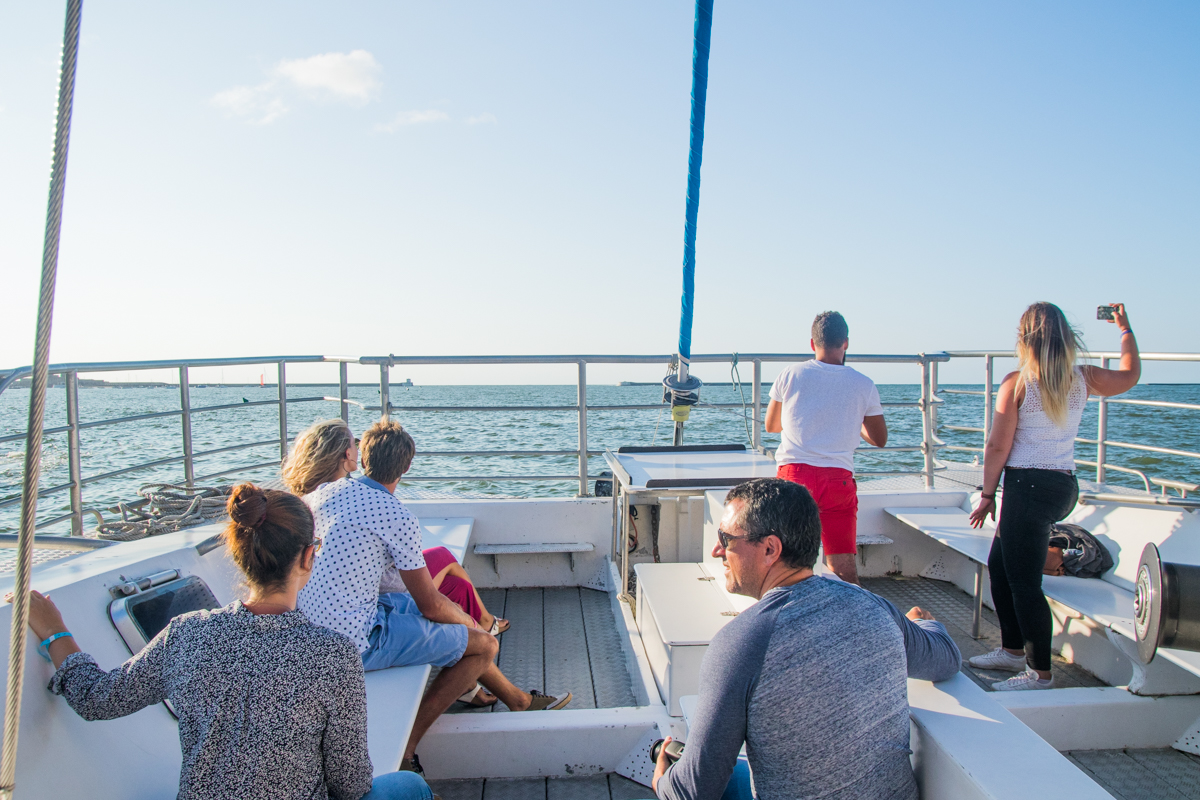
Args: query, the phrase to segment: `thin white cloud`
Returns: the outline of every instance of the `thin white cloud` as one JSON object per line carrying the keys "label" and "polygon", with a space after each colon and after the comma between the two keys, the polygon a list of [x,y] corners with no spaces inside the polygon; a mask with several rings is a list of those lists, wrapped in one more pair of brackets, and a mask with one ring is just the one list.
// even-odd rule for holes
{"label": "thin white cloud", "polygon": [[212,105],[225,111],[229,116],[242,117],[252,124],[261,125],[269,124],[285,114],[289,110],[283,100],[275,94],[271,82],[254,87],[246,86],[237,86],[218,93],[211,98]]}
{"label": "thin white cloud", "polygon": [[489,124],[497,124],[497,118],[491,112],[485,112],[476,116],[468,117],[465,122],[470,125]]}
{"label": "thin white cloud", "polygon": [[394,133],[402,128],[415,125],[447,121],[450,119],[449,115],[439,110],[400,111],[390,122],[377,124],[373,127],[376,132]]}
{"label": "thin white cloud", "polygon": [[378,77],[382,69],[372,54],[364,50],[357,50],[347,53],[325,53],[306,58],[281,60],[271,69],[269,79],[256,86],[236,86],[219,92],[210,98],[210,104],[222,110],[229,116],[242,118],[251,124],[266,125],[286,114],[289,108],[284,95],[298,92],[312,98],[345,102],[357,106],[367,104],[378,94],[381,84]]}
{"label": "thin white cloud", "polygon": [[273,70],[274,75],[311,94],[361,104],[369,102],[377,93],[381,85],[377,75],[383,70],[372,54],[364,50],[355,50],[348,53],[326,53],[305,58],[280,61]]}

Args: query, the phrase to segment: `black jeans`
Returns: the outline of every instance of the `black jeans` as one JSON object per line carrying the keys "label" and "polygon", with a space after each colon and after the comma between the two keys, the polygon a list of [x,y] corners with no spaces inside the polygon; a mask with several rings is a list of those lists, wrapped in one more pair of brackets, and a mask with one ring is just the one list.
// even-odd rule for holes
{"label": "black jeans", "polygon": [[1078,498],[1078,483],[1074,475],[1052,470],[1006,468],[1004,474],[1003,504],[988,561],[992,598],[1001,629],[1003,648],[1024,649],[1027,661],[1034,670],[1051,670],[1052,619],[1048,603],[1042,592],[1042,576],[1047,554],[1051,525],[1065,518],[1075,506]]}

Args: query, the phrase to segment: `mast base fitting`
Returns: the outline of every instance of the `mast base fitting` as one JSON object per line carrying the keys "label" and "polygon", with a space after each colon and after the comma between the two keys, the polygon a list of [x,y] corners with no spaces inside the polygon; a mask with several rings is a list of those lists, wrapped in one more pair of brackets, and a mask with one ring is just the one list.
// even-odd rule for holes
{"label": "mast base fitting", "polygon": [[702,385],[702,381],[694,375],[689,375],[686,380],[680,381],[676,374],[666,376],[663,380],[664,393],[663,403],[670,401],[673,421],[682,422],[687,420],[690,413],[690,407],[696,405],[699,401],[699,391]]}

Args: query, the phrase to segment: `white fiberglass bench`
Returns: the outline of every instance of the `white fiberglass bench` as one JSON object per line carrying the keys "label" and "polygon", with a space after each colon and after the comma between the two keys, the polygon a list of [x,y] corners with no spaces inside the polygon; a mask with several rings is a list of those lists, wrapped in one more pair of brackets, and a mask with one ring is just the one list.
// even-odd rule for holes
{"label": "white fiberglass bench", "polygon": [[[397,770],[432,668],[427,665],[421,665],[366,672],[368,724],[368,744],[375,775]],[[424,549],[440,546],[447,548],[460,564],[465,557],[473,531],[474,519],[469,517],[435,518],[423,517],[419,519]],[[385,575],[384,584],[390,579]],[[390,588],[384,585],[382,591]]]}
{"label": "white fiberglass bench", "polygon": [[974,604],[971,635],[978,639],[982,612],[983,595],[982,588],[982,577],[995,532],[994,526],[989,523],[979,529],[971,528],[969,521],[969,515],[959,507],[889,508],[885,508],[886,513],[964,556],[975,564]]}
{"label": "white fiberglass bench", "polygon": [[469,517],[435,518],[419,518],[424,549],[440,546],[447,548],[459,563],[463,563],[473,532],[474,519]]}
{"label": "white fiberglass bench", "polygon": [[[1070,576],[1043,576],[1043,591],[1049,599],[1097,623],[1108,631],[1110,641],[1129,658],[1135,669],[1130,689],[1137,692],[1145,686],[1145,669],[1136,656],[1133,597],[1140,554],[1146,543],[1153,542],[1159,546],[1164,561],[1200,565],[1200,519],[1188,511],[1177,509],[1104,503],[1079,506],[1065,521],[1080,525],[1097,536],[1114,558],[1114,567],[1098,579],[1083,579]],[[977,568],[975,607],[977,627],[982,602],[981,577],[994,533],[994,528],[974,529],[970,527],[968,513],[957,507],[935,508],[887,508],[888,514],[972,560]],[[1200,653],[1163,648],[1159,650],[1160,657],[1200,677]]]}
{"label": "white fiberglass bench", "polygon": [[399,767],[431,670],[429,664],[372,671],[366,673],[368,730],[368,747],[375,775],[396,771]]}

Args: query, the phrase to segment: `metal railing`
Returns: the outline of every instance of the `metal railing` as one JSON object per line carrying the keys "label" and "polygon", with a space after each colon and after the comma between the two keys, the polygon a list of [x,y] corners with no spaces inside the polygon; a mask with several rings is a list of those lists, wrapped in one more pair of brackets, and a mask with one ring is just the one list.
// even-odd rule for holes
{"label": "metal railing", "polygon": [[[1108,438],[1109,408],[1112,404],[1156,408],[1200,411],[1200,404],[1165,401],[1102,397],[1090,397],[1089,402],[1098,404],[1096,439],[1077,437],[1075,443],[1096,446],[1095,460],[1076,459],[1076,464],[1094,468],[1097,483],[1104,483],[1109,470],[1136,475],[1141,479],[1148,494],[1152,493],[1151,484],[1159,486],[1165,498],[1168,488],[1174,489],[1185,499],[1189,491],[1197,491],[1195,485],[1174,480],[1147,476],[1143,471],[1110,463],[1108,449],[1113,448],[1154,453],[1185,458],[1200,459],[1200,452],[1112,440]],[[984,390],[943,389],[942,393],[984,396],[984,419],[982,428],[963,426],[944,426],[950,430],[981,433],[985,446],[990,434],[996,392],[994,380],[994,361],[998,358],[1016,359],[1014,351],[950,351],[946,354],[953,358],[983,358],[985,370]],[[1141,360],[1155,362],[1187,362],[1200,363],[1200,353],[1140,353]],[[1090,358],[1099,359],[1101,367],[1109,368],[1112,361],[1120,358],[1121,354],[1113,352],[1090,353]],[[985,448],[947,444],[946,449],[983,452]]]}
{"label": "metal railing", "polygon": [[[69,492],[71,512],[38,522],[39,529],[70,520],[72,536],[82,535],[84,514],[100,514],[84,505],[83,486],[152,468],[180,464],[185,485],[252,470],[279,466],[288,451],[288,406],[295,403],[338,402],[342,419],[348,420],[349,398],[348,364],[378,366],[380,405],[360,407],[386,417],[395,412],[570,412],[577,416],[578,442],[575,449],[438,450],[421,453],[433,458],[492,457],[575,457],[578,469],[572,474],[431,475],[407,477],[405,482],[486,481],[577,481],[579,496],[587,496],[590,479],[588,458],[603,453],[588,447],[588,413],[661,410],[663,404],[588,404],[587,371],[588,364],[668,364],[670,355],[454,356],[399,356],[347,357],[310,355],[216,359],[51,364],[50,373],[64,377],[67,425],[45,429],[46,434],[66,433],[68,452],[68,482],[40,489],[39,498]],[[574,365],[576,372],[576,403],[557,405],[397,405],[390,402],[391,368],[401,366],[521,365]],[[946,425],[944,429],[982,434],[985,444],[992,422],[995,392],[939,388],[939,365],[955,358],[983,358],[986,387],[994,387],[994,360],[1013,357],[1012,351],[953,351],[907,355],[849,355],[850,363],[915,364],[921,368],[921,394],[917,401],[883,403],[890,408],[915,408],[921,412],[921,441],[919,445],[890,445],[884,448],[862,447],[859,452],[919,452],[923,456],[921,469],[860,471],[862,477],[921,475],[926,487],[932,487],[938,470],[937,455],[940,450],[983,452],[983,447],[947,444],[938,437],[941,394],[983,395],[984,400],[983,427]],[[179,409],[84,422],[79,417],[79,374],[176,369],[179,382]],[[84,477],[80,445],[81,430],[177,416],[181,421],[180,454]],[[190,369],[234,366],[276,365],[277,397],[267,400],[194,407],[191,402]],[[1077,439],[1081,444],[1096,445],[1096,460],[1077,463],[1095,468],[1099,483],[1109,470],[1138,475],[1149,494],[1152,485],[1186,494],[1198,491],[1192,484],[1148,476],[1142,471],[1107,462],[1108,449],[1115,448],[1200,459],[1196,452],[1107,439],[1108,406],[1115,404],[1198,411],[1200,404],[1130,399],[1093,398],[1100,410],[1096,439]],[[192,426],[194,415],[266,406],[278,409],[278,437],[198,451],[194,450]],[[752,424],[751,445],[763,450],[762,364],[793,363],[813,358],[812,354],[737,354],[740,363],[752,363],[751,403],[703,403],[700,408],[742,410]],[[337,363],[339,396],[288,396],[287,364]],[[196,476],[197,461],[211,456],[277,444],[279,457]],[[1200,354],[1151,353],[1141,355],[1145,361],[1200,361]],[[692,363],[732,363],[734,354],[693,355]],[[20,367],[0,379],[0,394],[31,370]],[[20,502],[19,495],[0,497],[0,509]],[[1095,353],[1105,366],[1120,354]],[[0,437],[0,443],[24,439],[22,433]]]}
{"label": "metal railing", "polygon": [[[44,430],[46,434],[67,433],[69,472],[68,482],[39,490],[39,498],[69,492],[71,512],[40,521],[39,530],[70,519],[72,536],[82,536],[84,514],[100,516],[98,510],[84,505],[83,486],[127,474],[175,464],[181,465],[184,485],[191,487],[204,480],[280,465],[288,449],[287,410],[289,403],[338,401],[342,418],[348,420],[349,395],[348,364],[378,366],[380,406],[360,406],[385,418],[396,412],[572,412],[577,415],[578,445],[575,449],[471,450],[429,451],[421,455],[438,458],[478,456],[573,456],[578,460],[575,474],[459,475],[411,476],[405,482],[476,481],[577,481],[579,496],[587,496],[590,479],[588,458],[604,451],[588,448],[588,414],[625,411],[662,410],[663,404],[590,405],[587,396],[587,368],[589,364],[667,364],[670,355],[462,356],[421,356],[345,357],[313,355],[214,359],[51,364],[50,373],[63,376],[66,391],[67,425]],[[575,365],[577,402],[569,405],[439,406],[396,405],[390,402],[390,370],[398,365],[447,366],[478,365]],[[179,382],[179,409],[85,422],[79,421],[79,374],[176,369]],[[79,437],[80,430],[172,417],[181,418],[180,454],[84,477]],[[859,363],[909,363],[921,366],[921,398],[914,402],[884,403],[890,408],[918,408],[923,416],[921,445],[860,448],[861,451],[922,452],[921,470],[860,471],[861,476],[922,475],[926,486],[933,486],[936,452],[945,445],[937,438],[937,408],[943,401],[936,397],[937,364],[950,358],[944,353],[905,355],[852,355],[847,360]],[[198,407],[192,406],[190,373],[193,368],[276,365],[278,394],[276,399]],[[279,437],[200,451],[194,449],[192,424],[194,415],[266,406],[277,407]],[[752,446],[763,449],[762,367],[763,363],[793,363],[813,358],[812,354],[737,354],[740,363],[752,363],[751,403],[703,403],[700,408],[752,411]],[[337,363],[339,396],[289,397],[287,389],[287,364]],[[196,476],[196,462],[204,457],[278,444],[279,460],[251,463]],[[692,363],[731,363],[734,354],[693,355]],[[0,379],[0,394],[30,371],[20,367]],[[0,497],[0,508],[21,502],[19,495]],[[24,439],[22,433],[0,437],[0,443]]]}

